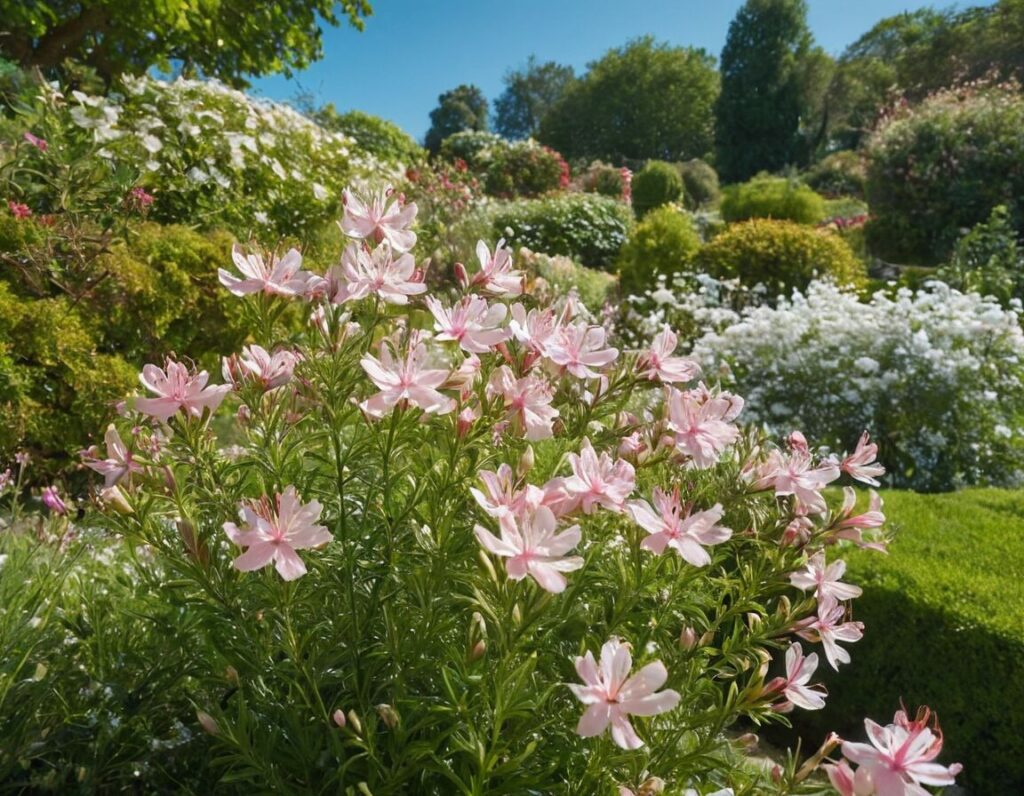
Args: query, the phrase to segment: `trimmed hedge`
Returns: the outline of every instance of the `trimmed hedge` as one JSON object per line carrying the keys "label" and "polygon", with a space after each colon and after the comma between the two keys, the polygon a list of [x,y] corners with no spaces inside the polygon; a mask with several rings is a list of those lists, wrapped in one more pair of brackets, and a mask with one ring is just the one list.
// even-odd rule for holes
{"label": "trimmed hedge", "polygon": [[658,207],[681,200],[684,195],[684,182],[678,169],[670,163],[651,160],[633,178],[631,187],[633,208],[638,218],[642,218],[649,212]]}
{"label": "trimmed hedge", "polygon": [[495,238],[505,238],[516,247],[524,246],[533,251],[551,255],[563,255],[591,267],[606,268],[612,264],[626,240],[632,225],[632,210],[618,200],[594,194],[567,194],[536,200],[520,200],[498,207],[492,217]]}
{"label": "trimmed hedge", "polygon": [[807,745],[813,749],[831,729],[850,739],[863,737],[862,717],[886,718],[904,701],[910,709],[926,703],[937,712],[947,736],[942,760],[965,765],[957,781],[973,794],[1024,793],[1024,661],[1024,492],[992,489],[973,489],[942,495],[921,495],[909,492],[884,491],[885,512],[897,534],[887,557],[853,549],[843,552],[850,569],[845,580],[863,587],[865,593],[854,602],[855,618],[865,623],[865,638],[851,648],[852,662],[835,675],[822,666],[829,692],[826,709],[815,712],[796,711],[792,716]]}
{"label": "trimmed hedge", "polygon": [[815,224],[825,219],[826,209],[824,199],[810,188],[795,180],[761,174],[745,183],[727,186],[724,190],[720,208],[722,218],[729,222],[736,222],[756,218],[767,218],[792,221],[803,224]]}
{"label": "trimmed hedge", "polygon": [[761,282],[771,290],[787,293],[796,288],[804,290],[814,277],[830,277],[840,284],[859,286],[866,281],[865,266],[841,237],[827,230],[819,230],[788,221],[755,219],[732,225],[709,242],[696,256],[697,268],[719,278],[738,278],[749,287]]}

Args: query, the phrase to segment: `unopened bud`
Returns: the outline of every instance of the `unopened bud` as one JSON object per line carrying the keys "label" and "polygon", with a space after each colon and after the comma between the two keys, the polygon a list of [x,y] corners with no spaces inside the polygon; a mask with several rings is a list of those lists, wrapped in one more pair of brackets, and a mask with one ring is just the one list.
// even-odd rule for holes
{"label": "unopened bud", "polygon": [[106,506],[121,514],[129,514],[133,513],[133,509],[128,502],[126,497],[118,486],[115,485],[101,489],[99,496],[102,503]]}
{"label": "unopened bud", "polygon": [[681,631],[679,642],[680,648],[686,651],[691,651],[697,646],[698,638],[695,630],[691,627],[687,626]]}
{"label": "unopened bud", "polygon": [[478,552],[479,559],[493,582],[497,585],[499,582],[498,575],[487,553],[482,548]]}
{"label": "unopened bud", "polygon": [[660,794],[664,791],[665,781],[658,777],[650,777],[641,785],[637,792],[637,796],[656,796],[656,794]]}
{"label": "unopened bud", "polygon": [[362,727],[357,713],[352,709],[347,713],[348,722],[356,735],[362,735]]}
{"label": "unopened bud", "polygon": [[779,599],[778,612],[781,617],[785,618],[790,615],[792,608],[791,602],[788,596],[784,595]]}
{"label": "unopened bud", "polygon": [[700,646],[706,646],[711,644],[714,639],[714,634],[712,630],[707,630],[701,637],[699,641]]}
{"label": "unopened bud", "polygon": [[746,751],[751,752],[755,750],[759,742],[759,739],[757,735],[753,733],[746,733],[736,738],[735,743]]}
{"label": "unopened bud", "polygon": [[474,644],[470,652],[469,659],[471,662],[475,662],[484,656],[486,652],[486,642],[481,639]]}
{"label": "unopened bud", "polygon": [[393,706],[386,704],[378,704],[376,709],[381,719],[389,729],[394,729],[399,723],[400,719],[399,715]]}
{"label": "unopened bud", "polygon": [[525,476],[533,467],[535,463],[535,455],[532,446],[528,445],[519,459],[517,474],[521,477]]}
{"label": "unopened bud", "polygon": [[520,607],[518,603],[516,603],[513,608],[512,613],[512,617],[513,621],[516,625],[520,625],[522,622],[522,615]]}
{"label": "unopened bud", "polygon": [[772,768],[770,772],[771,779],[775,784],[779,784],[782,782],[783,774],[782,768],[776,763]]}
{"label": "unopened bud", "polygon": [[469,286],[470,281],[465,266],[459,262],[455,262],[454,269],[456,281],[460,288],[464,289]]}
{"label": "unopened bud", "polygon": [[362,796],[373,796],[366,782],[360,782],[357,784],[357,788]]}
{"label": "unopened bud", "polygon": [[219,726],[215,719],[207,713],[201,710],[197,710],[196,714],[199,723],[203,730],[209,734],[213,735],[217,735],[220,733]]}
{"label": "unopened bud", "polygon": [[347,723],[345,715],[343,711],[339,708],[334,711],[332,715],[332,719],[339,728],[344,728]]}
{"label": "unopened bud", "polygon": [[228,665],[225,670],[225,677],[232,686],[237,686],[240,681],[239,673],[235,667]]}

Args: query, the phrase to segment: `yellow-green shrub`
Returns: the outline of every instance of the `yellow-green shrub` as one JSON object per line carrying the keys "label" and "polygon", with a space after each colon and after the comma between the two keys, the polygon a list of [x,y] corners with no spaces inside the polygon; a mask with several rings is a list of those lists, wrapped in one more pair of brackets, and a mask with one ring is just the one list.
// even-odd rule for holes
{"label": "yellow-green shrub", "polygon": [[866,280],[865,267],[845,241],[832,232],[807,227],[793,222],[762,219],[755,219],[731,226],[707,244],[696,257],[697,268],[719,278],[737,278],[749,285],[763,283],[771,290],[787,293],[794,288],[804,289],[812,279],[830,277],[840,284],[859,286]]}
{"label": "yellow-green shrub", "polygon": [[759,175],[745,183],[729,186],[724,189],[720,210],[723,220],[734,222],[755,218],[770,218],[778,220],[789,220],[804,224],[815,224],[825,219],[826,209],[824,199],[810,188],[795,180],[767,175]]}
{"label": "yellow-green shrub", "polygon": [[621,287],[624,294],[638,293],[653,286],[659,273],[666,275],[669,284],[674,273],[691,270],[689,266],[701,245],[701,240],[689,216],[674,206],[662,206],[646,214],[621,250],[617,263]]}

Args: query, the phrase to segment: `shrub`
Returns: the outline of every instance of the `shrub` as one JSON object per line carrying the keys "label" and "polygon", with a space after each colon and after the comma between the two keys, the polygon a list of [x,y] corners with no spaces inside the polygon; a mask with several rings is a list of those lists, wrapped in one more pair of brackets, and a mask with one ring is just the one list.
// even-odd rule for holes
{"label": "shrub", "polygon": [[739,324],[705,335],[693,349],[707,369],[727,364],[737,387],[745,390],[751,415],[781,433],[798,427],[836,449],[849,445],[868,427],[880,438],[880,458],[887,466],[891,485],[929,491],[950,489],[965,485],[1014,485],[1024,478],[1024,339],[1015,310],[1003,310],[996,301],[973,294],[961,294],[938,282],[917,293],[901,288],[893,299],[878,292],[864,305],[855,294],[815,281],[807,292],[779,302],[778,308],[760,307],[748,310]]}
{"label": "shrub", "polygon": [[221,355],[238,347],[245,335],[240,309],[220,301],[217,268],[229,261],[232,238],[224,232],[201,234],[184,227],[145,223],[131,229],[127,240],[87,254],[86,242],[95,235],[89,228],[46,227],[24,218],[13,223],[25,232],[19,237],[1,234],[11,225],[0,222],[0,253],[11,272],[0,284],[0,336],[3,340],[0,369],[1,458],[26,446],[55,469],[63,466],[113,415],[115,404],[135,380],[140,363],[177,351],[191,351],[203,367],[219,369]]}
{"label": "shrub", "polygon": [[694,159],[680,164],[678,168],[683,182],[685,200],[688,208],[692,210],[716,206],[720,200],[721,194],[718,176],[714,168],[701,159]]}
{"label": "shrub", "polygon": [[595,193],[613,198],[626,199],[631,190],[631,177],[627,177],[628,170],[612,166],[600,161],[594,161],[587,168],[575,181],[580,191],[591,193]]}
{"label": "shrub", "polygon": [[874,217],[867,230],[872,251],[891,261],[933,264],[946,260],[961,232],[985,221],[994,206],[1006,204],[1012,222],[1019,226],[1024,216],[1024,139],[1019,134],[1024,125],[1024,96],[1014,87],[942,91],[919,105],[890,117],[870,138],[867,145],[868,167],[867,197]]}
{"label": "shrub", "polygon": [[862,153],[853,151],[841,151],[830,154],[816,163],[804,174],[803,179],[808,186],[817,192],[831,198],[851,196],[863,199],[865,195],[867,168]]}
{"label": "shrub", "polygon": [[829,277],[841,284],[861,285],[865,278],[864,266],[843,239],[827,230],[816,230],[792,222],[756,219],[730,226],[706,245],[697,256],[698,269],[720,278],[738,278],[748,285],[763,284],[772,292],[788,293],[793,288],[803,289],[816,277]]}
{"label": "shrub", "polygon": [[313,117],[315,121],[328,131],[339,133],[355,142],[358,147],[384,164],[394,164],[407,167],[422,163],[426,157],[426,151],[416,141],[397,125],[379,117],[355,109],[339,114],[330,104],[315,113]]}
{"label": "shrub", "polygon": [[[832,461],[795,444],[787,450],[735,422],[742,400],[704,385],[680,389],[696,373],[664,332],[651,350],[623,353],[608,346],[603,329],[525,294],[509,262],[490,257],[461,280],[466,293],[425,295],[409,260],[355,240],[325,281],[301,270],[268,277],[257,294],[242,298],[255,344],[225,366],[230,385],[207,385],[179,361],[164,363],[175,389],[147,370],[151,396],[118,425],[133,457],[115,443],[87,463],[106,471],[103,524],[122,541],[112,553],[102,601],[86,598],[71,617],[75,589],[91,590],[89,550],[50,493],[38,538],[58,538],[85,562],[67,597],[51,582],[42,601],[9,590],[32,575],[7,532],[0,543],[16,575],[0,583],[13,649],[5,647],[0,778],[15,789],[49,777],[53,789],[115,790],[145,769],[147,789],[201,792],[220,789],[396,794],[657,791],[666,777],[669,787],[803,794],[819,791],[795,757],[771,773],[750,763],[726,731],[740,719],[785,723],[784,710],[814,698],[811,660],[798,678],[792,636],[822,647],[834,667],[846,659],[835,642],[861,637],[847,605],[810,588],[840,538],[881,542],[823,493],[842,474]],[[287,307],[311,312],[301,332],[276,321]],[[48,657],[76,673],[46,681]],[[767,677],[786,657],[789,679]],[[856,463],[871,470],[871,452],[858,448]],[[52,599],[37,623],[24,614]],[[399,242],[405,224],[399,219],[386,225]]]}
{"label": "shrub", "polygon": [[642,218],[648,211],[666,204],[678,201],[683,197],[683,181],[678,171],[672,164],[659,161],[648,161],[644,168],[633,177],[631,189],[633,206],[638,218]]}
{"label": "shrub", "polygon": [[808,187],[790,178],[760,175],[745,183],[728,186],[724,189],[720,210],[723,218],[730,223],[758,218],[763,219],[787,220],[802,224],[816,224],[825,218],[824,199]]}
{"label": "shrub", "polygon": [[[68,201],[79,204],[88,185],[76,186],[72,196],[63,188],[68,168],[88,176],[87,184],[103,184],[103,173],[118,176],[120,194],[104,200],[109,209],[123,200],[130,185],[137,182],[156,198],[148,212],[151,218],[168,223],[182,222],[209,227],[224,226],[243,236],[256,229],[270,236],[303,236],[338,217],[341,187],[376,161],[356,148],[354,141],[339,133],[328,132],[288,106],[255,99],[213,81],[179,80],[167,82],[147,77],[123,79],[107,97],[68,91],[65,99],[47,84],[35,85],[26,93],[21,120],[26,131],[52,143],[45,153],[23,144],[10,151],[15,160],[0,169],[10,182],[3,186],[8,197],[24,197],[36,214],[69,211]],[[79,147],[84,139],[92,145],[92,151],[82,151],[68,164],[66,146]],[[20,168],[22,157],[32,157],[32,168]]]}
{"label": "shrub", "polygon": [[499,134],[483,131],[465,130],[449,136],[442,141],[438,155],[444,160],[454,164],[458,160],[463,160],[470,169],[481,172],[485,170],[490,160],[491,152],[495,149],[504,145],[506,141]]}
{"label": "shrub", "polygon": [[1024,247],[1021,246],[1018,233],[1011,223],[1008,210],[1004,205],[993,209],[988,221],[979,224],[957,242],[950,262],[938,270],[938,277],[952,286],[963,291],[973,291],[997,297],[1004,305],[1014,298],[1024,301]]}
{"label": "shrub", "polygon": [[847,738],[862,731],[856,716],[880,713],[898,699],[912,706],[927,698],[946,726],[958,728],[948,739],[948,754],[965,765],[961,783],[973,794],[1020,793],[1024,785],[1024,713],[1006,707],[1024,702],[1024,679],[1020,675],[1020,662],[1024,657],[1024,635],[1019,618],[1024,614],[1024,592],[1021,579],[1008,574],[1024,570],[1020,540],[1024,534],[1024,497],[1018,492],[975,489],[947,495],[924,496],[898,492],[884,492],[885,512],[898,532],[887,557],[851,552],[846,580],[865,587],[856,613],[868,628],[900,628],[899,634],[866,633],[854,660],[841,676],[825,678],[831,697],[824,711],[800,714],[795,722],[809,745],[817,743],[822,731],[833,728]]}
{"label": "shrub", "polygon": [[674,275],[681,271],[687,270],[701,244],[701,240],[689,216],[674,206],[663,206],[646,214],[636,227],[619,254],[617,265],[621,287],[625,294],[636,293],[653,286],[659,274],[665,275],[670,285]]}
{"label": "shrub", "polygon": [[576,296],[592,318],[600,318],[609,307],[617,286],[616,277],[605,272],[585,267],[564,256],[550,256],[521,248],[517,254],[516,265],[527,273],[533,280],[531,294],[544,303],[554,303],[572,294]]}
{"label": "shrub", "polygon": [[484,187],[487,194],[504,198],[523,197],[534,197],[568,187],[569,181],[569,166],[557,152],[529,141],[511,143],[493,150],[485,173]]}
{"label": "shrub", "polygon": [[628,236],[632,223],[632,214],[628,207],[618,201],[601,196],[582,194],[569,194],[538,200],[524,200],[498,206],[492,215],[494,237],[505,237],[516,246],[524,246],[531,250],[551,255],[563,255],[591,267],[606,268],[611,265]]}

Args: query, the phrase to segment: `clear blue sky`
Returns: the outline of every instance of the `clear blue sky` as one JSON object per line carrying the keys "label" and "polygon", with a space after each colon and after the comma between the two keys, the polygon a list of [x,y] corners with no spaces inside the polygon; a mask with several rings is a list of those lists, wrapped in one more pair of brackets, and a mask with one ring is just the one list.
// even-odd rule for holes
{"label": "clear blue sky", "polygon": [[[324,30],[324,59],[289,81],[281,76],[255,81],[256,92],[275,99],[290,99],[301,89],[312,93],[319,103],[332,102],[341,110],[358,109],[392,120],[419,140],[429,127],[429,114],[439,94],[461,83],[478,84],[491,102],[502,92],[502,77],[508,69],[521,66],[531,54],[572,66],[580,73],[605,51],[646,33],[674,44],[702,47],[717,57],[724,42],[728,26],[743,0],[370,0],[375,10],[362,33],[350,27]],[[809,0],[809,23],[819,45],[836,55],[883,17],[927,6],[948,7],[954,3],[905,0]]]}

